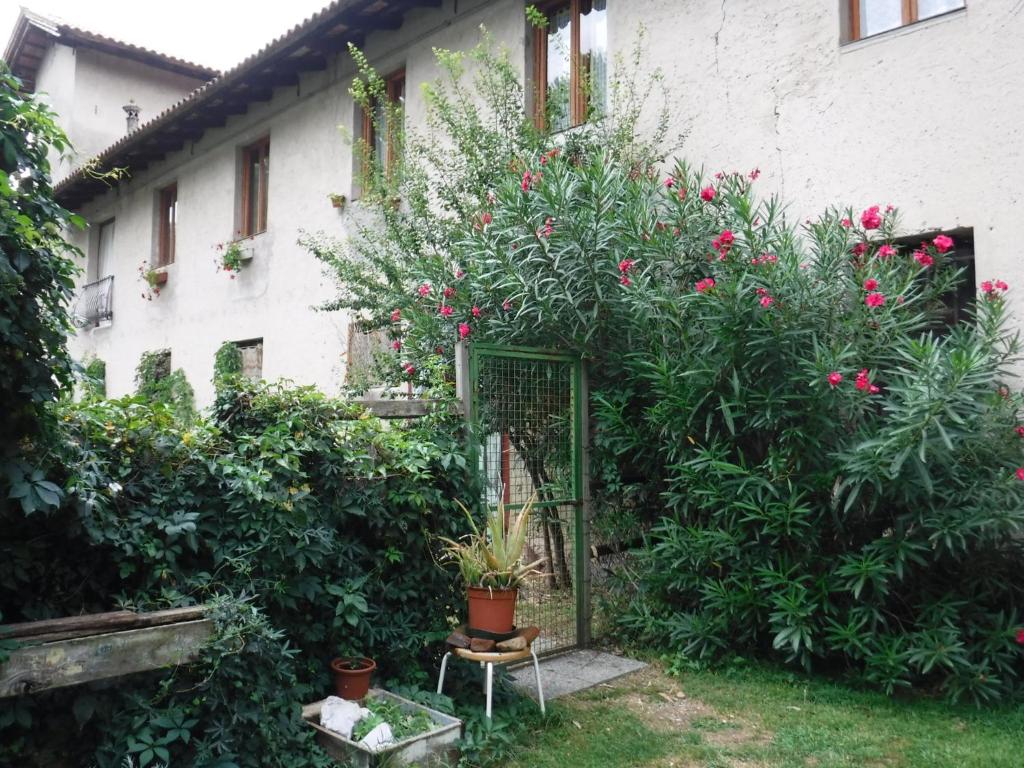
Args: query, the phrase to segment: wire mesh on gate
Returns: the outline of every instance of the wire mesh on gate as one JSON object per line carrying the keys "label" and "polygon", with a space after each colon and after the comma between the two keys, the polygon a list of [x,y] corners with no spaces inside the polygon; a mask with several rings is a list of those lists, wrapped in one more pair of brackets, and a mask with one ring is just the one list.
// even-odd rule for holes
{"label": "wire mesh on gate", "polygon": [[482,352],[476,355],[476,407],[481,466],[485,485],[486,500],[493,509],[501,498],[509,510],[518,509],[531,498],[535,498],[524,560],[542,560],[541,574],[527,580],[520,588],[516,620],[518,626],[538,626],[543,631],[536,645],[539,652],[548,653],[577,646],[578,575],[577,570],[577,507],[579,490],[576,399],[579,395],[577,362],[567,359]]}

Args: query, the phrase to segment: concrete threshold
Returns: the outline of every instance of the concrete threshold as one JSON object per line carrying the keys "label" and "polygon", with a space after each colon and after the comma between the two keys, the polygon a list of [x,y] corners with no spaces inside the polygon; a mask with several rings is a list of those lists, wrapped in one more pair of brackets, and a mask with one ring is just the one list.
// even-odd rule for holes
{"label": "concrete threshold", "polygon": [[[553,699],[583,691],[645,668],[646,663],[600,651],[581,649],[550,657],[541,659],[540,670],[545,699]],[[536,698],[536,684],[532,663],[509,670],[514,686]]]}

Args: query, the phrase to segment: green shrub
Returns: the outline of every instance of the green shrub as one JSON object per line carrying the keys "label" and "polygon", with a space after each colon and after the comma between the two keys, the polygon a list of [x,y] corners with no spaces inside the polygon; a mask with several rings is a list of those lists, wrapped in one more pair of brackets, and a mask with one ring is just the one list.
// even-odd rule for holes
{"label": "green shrub", "polygon": [[80,386],[83,399],[90,400],[100,400],[106,398],[106,368],[105,361],[94,356],[82,369]]}
{"label": "green shrub", "polygon": [[216,391],[229,386],[242,374],[243,366],[242,352],[238,345],[230,341],[225,341],[218,349],[215,354],[213,383]]}
{"label": "green shrub", "polygon": [[194,392],[182,369],[171,369],[171,351],[166,349],[142,353],[136,372],[137,394],[149,402],[168,404],[178,419],[184,422],[191,421],[195,417]]}
{"label": "green shrub", "polygon": [[[382,674],[422,683],[433,671],[449,618],[461,603],[450,575],[436,566],[428,539],[432,534],[460,536],[467,522],[454,500],[473,501],[476,488],[459,445],[459,423],[432,416],[409,428],[389,426],[314,390],[243,382],[221,395],[215,417],[182,424],[167,404],[132,399],[61,405],[61,461],[67,468],[68,502],[58,512],[1,519],[0,600],[12,621],[131,607],[145,609],[213,602],[221,634],[202,662],[172,673],[123,678],[114,689],[76,689],[74,706],[57,709],[80,716],[81,725],[42,714],[59,697],[46,695],[0,703],[0,724],[13,726],[0,751],[0,764],[18,754],[45,764],[46,744],[58,744],[81,764],[116,765],[137,746],[155,744],[170,751],[173,764],[314,765],[314,749],[299,718],[299,704],[322,698],[330,689],[327,663],[333,656],[356,653],[375,657]],[[20,710],[33,719],[31,728],[14,728]]]}
{"label": "green shrub", "polygon": [[49,478],[40,443],[53,425],[45,406],[56,399],[59,389],[72,385],[71,362],[64,345],[71,328],[67,307],[74,285],[76,251],[61,235],[68,226],[81,227],[84,222],[54,201],[48,156],[51,150],[61,154],[69,145],[47,105],[21,90],[22,83],[10,75],[7,65],[0,62],[0,405],[0,509],[13,502],[28,511],[54,506],[60,502],[60,490]]}
{"label": "green shrub", "polygon": [[599,522],[635,536],[655,520],[621,624],[644,639],[702,658],[738,651],[764,653],[804,667],[839,668],[890,691],[915,685],[981,701],[1012,695],[1023,686],[1024,658],[1014,639],[1024,605],[1022,530],[1024,526],[1024,453],[1017,428],[1022,397],[1011,389],[1019,344],[1008,326],[1001,282],[985,282],[971,322],[944,329],[942,303],[962,278],[943,239],[931,240],[915,250],[892,246],[898,226],[896,211],[830,211],[798,230],[786,222],[779,200],[758,201],[750,190],[759,173],[702,175],[680,164],[664,173],[645,143],[605,125],[575,133],[563,147],[547,145],[527,127],[517,80],[490,59],[480,89],[487,106],[482,114],[463,108],[459,90],[428,92],[439,135],[424,148],[409,140],[399,185],[406,209],[381,204],[380,226],[344,248],[317,241],[313,250],[336,269],[342,286],[336,306],[357,311],[394,338],[391,379],[416,378],[427,359],[462,339],[561,348],[590,360],[594,445],[592,472]]}

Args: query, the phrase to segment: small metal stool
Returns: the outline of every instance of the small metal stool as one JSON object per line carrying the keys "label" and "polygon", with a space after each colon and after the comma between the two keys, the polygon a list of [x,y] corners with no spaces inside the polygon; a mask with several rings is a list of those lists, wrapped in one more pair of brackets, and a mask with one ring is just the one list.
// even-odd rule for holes
{"label": "small metal stool", "polygon": [[454,648],[446,653],[442,661],[437,689],[438,694],[442,693],[448,660],[453,654],[457,657],[469,661],[479,662],[485,669],[486,715],[489,720],[492,715],[493,671],[494,665],[505,665],[532,658],[535,671],[539,704],[542,714],[546,713],[538,659],[535,650],[531,647],[523,650],[504,652],[475,652],[461,648]]}

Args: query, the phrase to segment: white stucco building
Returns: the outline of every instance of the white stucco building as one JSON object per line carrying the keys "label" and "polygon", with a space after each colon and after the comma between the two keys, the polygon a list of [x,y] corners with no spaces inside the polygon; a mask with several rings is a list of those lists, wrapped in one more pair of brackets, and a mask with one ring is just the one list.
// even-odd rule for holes
{"label": "white stucco building", "polygon": [[[796,0],[787,4],[728,0],[568,0],[537,4],[549,15],[549,33],[539,33],[527,22],[523,0],[338,0],[237,66],[197,88],[197,67],[146,51],[126,67],[114,51],[62,43],[63,33],[22,35],[41,50],[28,57],[16,31],[6,54],[16,72],[31,72],[27,87],[46,92],[82,155],[99,154],[102,165],[128,168],[131,177],[109,186],[75,170],[57,185],[61,201],[85,216],[92,226],[77,241],[88,259],[83,284],[106,280],[111,310],[82,329],[71,344],[75,356],[105,359],[109,395],[132,392],[135,368],[143,351],[171,349],[173,367],[184,369],[201,405],[211,401],[214,350],[226,339],[244,344],[263,378],[284,377],[335,393],[343,380],[348,340],[347,317],[313,308],[335,292],[332,280],[297,241],[303,231],[345,235],[345,214],[331,206],[329,194],[353,197],[356,162],[342,132],[360,136],[363,117],[348,92],[355,68],[345,48],[354,41],[388,80],[390,96],[404,101],[407,126],[423,125],[424,111],[419,85],[439,75],[431,48],[469,49],[485,25],[535,86],[558,128],[586,119],[586,96],[575,92],[584,66],[598,83],[633,46],[642,24],[644,65],[663,70],[671,99],[672,133],[687,136],[680,155],[711,170],[761,169],[761,193],[781,192],[800,218],[836,204],[900,206],[906,235],[954,231],[966,257],[974,257],[977,280],[998,276],[1024,289],[1024,268],[1015,245],[1024,207],[1024,16],[1021,0]],[[253,259],[237,276],[216,269],[217,246],[245,234]],[[159,296],[147,301],[138,269],[145,262],[166,274]],[[143,109],[139,130],[125,135],[124,105],[131,99]]]}

